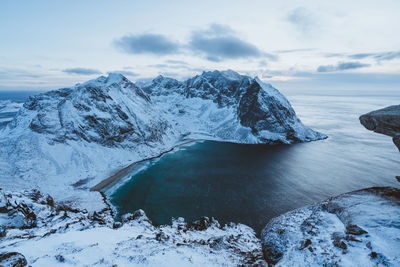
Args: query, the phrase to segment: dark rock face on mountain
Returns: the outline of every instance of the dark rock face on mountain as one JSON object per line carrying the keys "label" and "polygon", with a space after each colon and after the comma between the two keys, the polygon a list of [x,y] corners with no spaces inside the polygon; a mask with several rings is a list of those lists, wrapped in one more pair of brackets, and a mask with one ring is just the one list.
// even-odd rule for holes
{"label": "dark rock face on mountain", "polygon": [[359,118],[362,125],[369,130],[386,135],[393,137],[393,141],[396,146],[400,151],[400,105],[394,105],[385,108],[370,112],[361,116]]}
{"label": "dark rock face on mountain", "polygon": [[[198,75],[183,82],[160,76],[153,80],[152,84],[143,88],[144,91],[154,96],[167,95],[172,92],[183,96],[186,98],[197,98],[213,101],[220,108],[229,107],[235,109],[235,114],[240,124],[245,127],[249,127],[254,135],[258,135],[260,132],[265,131],[272,133],[283,134],[286,140],[293,142],[308,141],[325,138],[326,136],[311,131],[305,130],[290,104],[282,94],[270,85],[265,84],[258,79],[240,75],[233,71],[215,71],[205,72],[201,75]],[[281,140],[270,140],[260,136],[261,143],[281,143]]]}
{"label": "dark rock face on mountain", "polygon": [[400,189],[388,187],[375,187],[352,192],[337,196],[317,204],[292,211],[271,220],[261,233],[261,240],[265,259],[270,265],[285,266],[353,266],[358,264],[364,266],[396,266],[400,265],[399,253],[400,249],[400,243],[398,238],[400,234]]}

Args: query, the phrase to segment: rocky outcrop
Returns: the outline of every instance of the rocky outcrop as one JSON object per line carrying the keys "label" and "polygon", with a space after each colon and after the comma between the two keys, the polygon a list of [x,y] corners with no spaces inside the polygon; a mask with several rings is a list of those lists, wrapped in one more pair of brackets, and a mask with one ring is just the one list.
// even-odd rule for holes
{"label": "rocky outcrop", "polygon": [[194,223],[185,223],[182,218],[174,219],[172,225],[155,227],[142,210],[123,215],[121,221],[115,221],[109,208],[96,212],[90,212],[73,208],[65,203],[54,202],[50,196],[42,194],[38,191],[26,191],[18,193],[3,192],[0,188],[0,229],[3,229],[0,239],[0,266],[58,266],[64,264],[78,266],[136,266],[140,265],[161,266],[240,266],[249,265],[266,266],[262,254],[260,241],[250,227],[239,224],[220,225],[215,219],[204,217]]}
{"label": "rocky outcrop", "polygon": [[317,204],[299,209],[282,215],[271,220],[263,230],[261,236],[263,251],[266,260],[270,265],[285,266],[396,266],[400,265],[400,242],[398,238],[400,234],[400,189],[387,187],[376,187],[357,191],[337,196]]}
{"label": "rocky outcrop", "polygon": [[6,266],[19,267],[23,267],[27,265],[27,262],[25,258],[22,254],[15,252],[3,252],[5,253],[0,253],[0,266]]}
{"label": "rocky outcrop", "polygon": [[361,116],[359,118],[362,125],[369,130],[386,135],[391,136],[395,145],[400,151],[400,105],[394,105],[385,108],[370,112]]}

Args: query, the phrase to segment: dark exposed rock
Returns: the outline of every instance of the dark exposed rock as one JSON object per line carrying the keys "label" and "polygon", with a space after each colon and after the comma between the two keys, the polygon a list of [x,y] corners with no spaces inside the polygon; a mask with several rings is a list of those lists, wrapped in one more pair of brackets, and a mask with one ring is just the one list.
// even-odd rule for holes
{"label": "dark exposed rock", "polygon": [[348,234],[357,235],[361,235],[367,233],[369,233],[363,229],[362,228],[358,226],[353,224],[350,224],[346,226],[346,233]]}
{"label": "dark exposed rock", "polygon": [[0,238],[3,237],[5,237],[7,234],[7,229],[4,227],[0,226]]}
{"label": "dark exposed rock", "polygon": [[122,223],[120,222],[114,222],[113,225],[113,229],[117,229],[121,227],[122,225]]}
{"label": "dark exposed rock", "polygon": [[340,232],[334,232],[332,235],[332,242],[335,247],[345,250],[347,249],[347,244],[343,241],[345,238],[344,234]]}
{"label": "dark exposed rock", "polygon": [[3,253],[0,253],[0,266],[6,266],[19,267],[23,267],[27,265],[27,261],[23,255],[17,252],[7,252]]}
{"label": "dark exposed rock", "polygon": [[214,225],[218,227],[219,227],[219,225],[217,221],[212,217],[210,218],[203,216],[200,220],[192,222],[187,224],[187,228],[191,230],[197,230],[201,231],[205,230],[211,226]]}
{"label": "dark exposed rock", "polygon": [[65,260],[64,256],[63,256],[59,254],[55,256],[55,257],[57,261],[62,263],[66,261]]}
{"label": "dark exposed rock", "polygon": [[312,243],[310,239],[307,239],[302,241],[300,246],[299,249],[300,250],[302,250],[310,245],[312,244],[310,243]]}
{"label": "dark exposed rock", "polygon": [[75,213],[79,213],[80,211],[79,209],[73,208],[65,204],[58,204],[56,207],[56,209],[58,212],[62,211]]}
{"label": "dark exposed rock", "polygon": [[167,241],[169,238],[165,233],[161,231],[162,232],[157,233],[155,237],[156,240],[160,242]]}
{"label": "dark exposed rock", "polygon": [[100,224],[101,225],[105,225],[106,223],[106,222],[103,216],[102,216],[98,213],[95,211],[90,217],[89,215],[89,219]]}
{"label": "dark exposed rock", "polygon": [[396,146],[400,151],[400,105],[394,105],[385,108],[370,112],[361,116],[359,118],[362,125],[369,130],[386,135],[393,137],[393,141]]}

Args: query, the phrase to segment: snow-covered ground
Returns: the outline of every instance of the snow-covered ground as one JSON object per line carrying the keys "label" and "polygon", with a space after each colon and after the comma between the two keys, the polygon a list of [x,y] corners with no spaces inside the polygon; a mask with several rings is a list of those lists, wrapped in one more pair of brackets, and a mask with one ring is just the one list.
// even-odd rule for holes
{"label": "snow-covered ground", "polygon": [[0,100],[0,113],[10,113],[17,112],[23,105],[23,103],[20,103],[14,102],[10,100]]}
{"label": "snow-covered ground", "polygon": [[383,187],[365,189],[341,195],[311,206],[305,207],[282,215],[270,221],[262,232],[262,241],[264,254],[267,261],[278,266],[400,266],[400,189]]}
{"label": "snow-covered ground", "polygon": [[32,266],[131,266],[136,265],[159,266],[232,266],[252,264],[266,265],[263,259],[260,242],[251,228],[241,224],[231,224],[222,226],[215,220],[204,217],[197,222],[188,224],[181,218],[174,221],[172,226],[166,226],[154,227],[143,212],[139,210],[133,214],[127,214],[122,218],[122,222],[114,222],[111,211],[108,207],[99,212],[91,213],[54,202],[50,196],[43,195],[37,191],[27,191],[20,193],[11,193],[0,190],[0,266],[11,265],[16,261],[25,262]]}
{"label": "snow-covered ground", "polygon": [[23,105],[23,103],[20,103],[14,102],[10,100],[0,100],[0,127],[2,127],[12,120],[15,114]]}
{"label": "snow-covered ground", "polygon": [[143,265],[152,266],[228,266],[249,265],[266,266],[267,262],[279,266],[399,266],[400,262],[400,189],[384,187],[366,189],[345,194],[308,207],[302,208],[282,215],[272,220],[263,230],[261,240],[257,238],[253,230],[245,225],[232,223],[222,226],[215,220],[204,217],[193,223],[185,223],[182,218],[175,219],[172,225],[155,227],[141,210],[122,216],[122,222],[114,221],[111,207],[107,207],[97,212],[89,212],[56,202],[49,196],[34,190],[11,193],[0,190],[0,266],[11,266],[18,261],[33,266],[121,266]]}

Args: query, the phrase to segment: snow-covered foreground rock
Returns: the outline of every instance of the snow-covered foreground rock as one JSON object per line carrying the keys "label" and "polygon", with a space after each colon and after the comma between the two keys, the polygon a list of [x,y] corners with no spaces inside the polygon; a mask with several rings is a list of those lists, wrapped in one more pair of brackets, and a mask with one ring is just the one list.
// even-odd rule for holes
{"label": "snow-covered foreground rock", "polygon": [[88,212],[84,210],[80,210],[55,202],[49,195],[43,195],[38,191],[27,191],[20,193],[11,193],[0,190],[0,266],[12,266],[16,263],[21,264],[16,266],[71,266],[129,266],[138,265],[161,266],[231,266],[251,264],[257,264],[264,265],[260,242],[251,228],[240,224],[232,224],[221,227],[217,221],[203,217],[200,221],[188,224],[181,219],[175,220],[172,226],[154,227],[146,216],[143,211],[138,211],[133,214],[127,214],[122,217],[122,222],[113,221],[111,209],[106,208],[99,212]]}
{"label": "snow-covered foreground rock", "polygon": [[4,126],[13,119],[14,116],[17,111],[22,107],[23,103],[17,103],[10,100],[0,100],[0,128]]}
{"label": "snow-covered foreground rock", "polygon": [[269,263],[279,266],[400,266],[400,189],[385,187],[381,188],[370,188],[341,195],[311,206],[305,207],[282,215],[270,221],[262,232],[262,241],[264,256]]}
{"label": "snow-covered foreground rock", "polygon": [[71,205],[92,210],[98,210],[104,207],[99,194],[88,189],[133,162],[156,155],[189,139],[205,139],[245,143],[291,144],[296,142],[311,141],[326,138],[323,134],[318,133],[304,126],[298,118],[286,98],[270,85],[262,83],[259,79],[240,75],[232,71],[216,71],[203,73],[184,82],[162,77],[156,78],[150,85],[139,87],[120,74],[112,74],[69,88],[56,90],[30,97],[5,129],[0,130],[0,184],[8,190],[18,190],[36,188],[43,192],[52,194],[57,201],[68,201]]}

